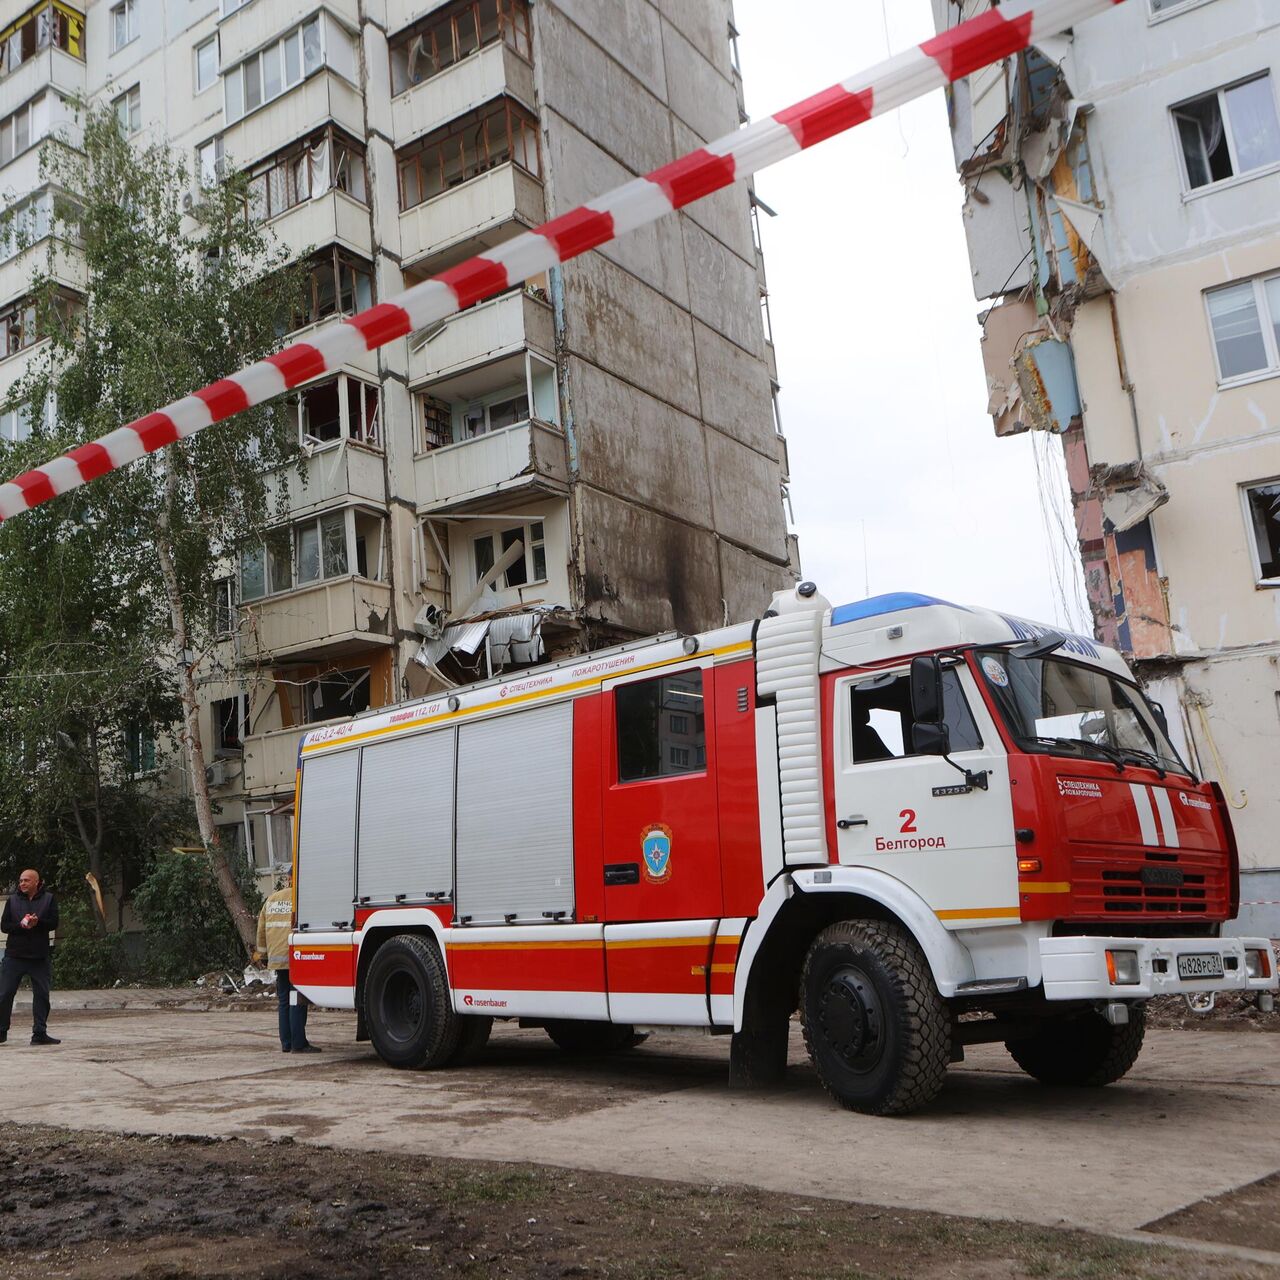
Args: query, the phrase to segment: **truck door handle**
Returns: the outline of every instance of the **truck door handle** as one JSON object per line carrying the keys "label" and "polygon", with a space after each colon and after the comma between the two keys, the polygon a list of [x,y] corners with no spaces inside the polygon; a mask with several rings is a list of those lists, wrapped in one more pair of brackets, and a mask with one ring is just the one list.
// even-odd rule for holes
{"label": "truck door handle", "polygon": [[626,863],[604,864],[604,882],[606,886],[614,886],[639,884],[639,863]]}
{"label": "truck door handle", "polygon": [[844,830],[856,826],[865,826],[869,825],[867,817],[859,815],[854,815],[849,817],[839,819],[836,824],[838,828]]}

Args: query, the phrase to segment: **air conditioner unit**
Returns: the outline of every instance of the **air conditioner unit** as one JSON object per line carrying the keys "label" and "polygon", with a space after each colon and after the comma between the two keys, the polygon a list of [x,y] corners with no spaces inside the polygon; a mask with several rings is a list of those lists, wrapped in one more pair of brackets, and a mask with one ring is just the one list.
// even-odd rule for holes
{"label": "air conditioner unit", "polygon": [[196,198],[194,192],[185,192],[182,198],[182,205],[184,212],[191,212],[195,204]]}
{"label": "air conditioner unit", "polygon": [[224,760],[216,760],[205,768],[205,776],[206,784],[211,787],[218,787],[224,785],[229,779],[228,763]]}

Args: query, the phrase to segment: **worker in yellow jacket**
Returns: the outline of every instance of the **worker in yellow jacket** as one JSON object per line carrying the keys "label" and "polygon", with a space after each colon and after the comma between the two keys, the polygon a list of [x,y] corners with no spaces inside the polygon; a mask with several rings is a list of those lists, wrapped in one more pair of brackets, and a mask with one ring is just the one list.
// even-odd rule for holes
{"label": "worker in yellow jacket", "polygon": [[289,976],[289,941],[292,919],[292,873],[286,873],[282,886],[266,899],[258,917],[255,959],[265,959],[268,967],[275,972],[281,1047],[285,1053],[317,1053],[321,1049],[307,1041],[306,1026],[309,1005],[302,993],[296,993]]}

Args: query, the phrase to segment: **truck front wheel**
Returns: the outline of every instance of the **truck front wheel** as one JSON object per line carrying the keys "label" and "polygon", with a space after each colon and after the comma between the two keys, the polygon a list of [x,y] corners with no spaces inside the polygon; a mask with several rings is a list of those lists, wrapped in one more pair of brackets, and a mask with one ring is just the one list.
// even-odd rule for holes
{"label": "truck front wheel", "polygon": [[951,1019],[917,943],[904,929],[887,921],[840,921],[823,930],[808,949],[801,980],[801,1013],[806,1046],[820,1081],[835,1100],[845,1108],[875,1115],[899,1114],[915,1110],[931,1101],[941,1088],[950,1057]]}
{"label": "truck front wheel", "polygon": [[1044,1084],[1055,1086],[1103,1086],[1122,1078],[1136,1061],[1144,1042],[1146,1011],[1145,1004],[1129,1007],[1128,1024],[1113,1025],[1093,1010],[1071,1016],[1056,1017],[1040,1026],[1031,1036],[1005,1042],[1007,1050],[1023,1070]]}
{"label": "truck front wheel", "polygon": [[400,1068],[427,1068],[443,1065],[452,1057],[459,1043],[459,1020],[452,1008],[443,962],[434,941],[415,934],[400,934],[385,941],[371,961],[364,988],[364,1015],[370,1038],[378,1055],[390,1065]]}

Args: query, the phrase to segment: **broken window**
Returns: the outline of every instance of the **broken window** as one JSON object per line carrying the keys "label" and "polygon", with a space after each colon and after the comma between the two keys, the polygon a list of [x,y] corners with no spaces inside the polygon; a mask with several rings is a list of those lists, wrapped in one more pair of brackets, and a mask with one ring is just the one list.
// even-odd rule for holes
{"label": "broken window", "polygon": [[1258,584],[1280,586],[1280,479],[1247,488],[1245,494]]}
{"label": "broken window", "polygon": [[390,45],[392,92],[398,94],[438,74],[472,52],[501,40],[527,60],[531,58],[530,16],[527,0],[467,0],[429,18],[393,40]]}
{"label": "broken window", "polygon": [[347,671],[331,671],[307,683],[305,690],[305,705],[308,723],[345,717],[370,709],[370,668],[365,667]]}
{"label": "broken window", "polygon": [[312,258],[304,281],[299,308],[292,317],[292,328],[297,329],[317,322],[337,312],[348,314],[367,309],[373,304],[372,271],[369,262],[334,248],[323,251]]}
{"label": "broken window", "polygon": [[[850,694],[852,758],[856,764],[914,755],[911,731],[914,723],[911,710],[909,676],[905,673],[883,676],[851,686]],[[979,749],[982,741],[954,667],[942,672],[945,725],[949,732],[950,748],[953,752]]]}
{"label": "broken window", "polygon": [[[618,686],[615,691],[615,703],[619,783],[689,773],[705,767],[706,736],[703,697],[702,670],[694,670]],[[677,715],[686,719],[693,727],[692,735],[685,734],[679,742],[671,741],[669,723]]]}
{"label": "broken window", "polygon": [[1269,372],[1280,372],[1280,274],[1234,284],[1208,291],[1205,296],[1213,335],[1220,381]]}
{"label": "broken window", "polygon": [[348,571],[345,513],[340,511],[328,514],[295,527],[295,539],[297,578],[299,584],[314,582],[320,579],[347,575]]}
{"label": "broken window", "polygon": [[523,542],[523,554],[515,559],[500,577],[500,583],[493,583],[495,589],[516,587],[546,580],[546,566],[545,529],[543,521],[534,521],[527,524],[480,535],[473,541],[473,557],[475,569],[475,581],[479,582],[489,572],[500,557],[518,541]]}
{"label": "broken window", "polygon": [[397,156],[402,210],[407,210],[443,192],[502,164],[515,161],[535,177],[541,178],[536,119],[524,108],[504,96],[402,150]]}
{"label": "broken window", "polygon": [[419,447],[421,453],[453,443],[452,422],[452,411],[449,404],[426,394],[421,394],[417,397],[419,405],[420,438]]}
{"label": "broken window", "polygon": [[248,711],[248,696],[242,693],[225,699],[215,700],[212,705],[214,756],[242,753],[244,739],[249,734]]}
{"label": "broken window", "polygon": [[246,214],[250,222],[257,223],[273,218],[307,200],[320,197],[336,187],[361,203],[367,203],[364,147],[330,125],[299,144],[293,144],[265,160],[249,172],[246,200]]}
{"label": "broken window", "polygon": [[1171,109],[1178,132],[1188,188],[1194,190],[1280,162],[1280,124],[1272,79],[1268,72],[1251,79],[1175,106]]}
{"label": "broken window", "polygon": [[231,634],[235,630],[236,616],[234,589],[234,581],[230,576],[213,581],[212,625],[214,634],[220,636]]}
{"label": "broken window", "polygon": [[133,775],[153,771],[157,766],[157,756],[156,743],[152,727],[147,724],[133,724],[125,730],[125,750],[127,771]]}
{"label": "broken window", "polygon": [[334,442],[345,437],[375,446],[380,444],[380,388],[345,374],[307,387],[298,394],[299,428],[300,439],[303,443],[322,444]]}

